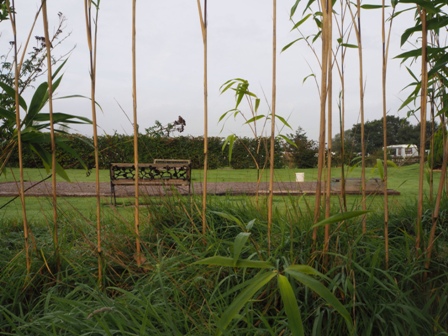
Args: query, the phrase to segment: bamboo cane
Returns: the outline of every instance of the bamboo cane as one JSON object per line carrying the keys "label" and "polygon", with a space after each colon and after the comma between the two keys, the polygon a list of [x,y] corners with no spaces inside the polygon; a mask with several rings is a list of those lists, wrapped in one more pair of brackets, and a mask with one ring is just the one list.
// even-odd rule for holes
{"label": "bamboo cane", "polygon": [[207,33],[207,0],[204,0],[204,13],[202,10],[200,0],[197,0],[197,4],[199,16],[202,35],[203,41],[203,55],[204,61],[203,66],[204,76],[203,80],[204,112],[204,167],[203,182],[202,205],[202,232],[205,236],[207,224],[206,216],[207,202],[208,159],[208,56]]}
{"label": "bamboo cane", "polygon": [[277,65],[277,1],[273,0],[273,22],[272,59],[272,86],[271,121],[270,148],[270,163],[269,186],[268,214],[268,235],[267,239],[268,247],[268,255],[270,255],[271,247],[271,232],[272,228],[273,206],[273,199],[274,177],[274,157],[275,135],[275,126],[276,104],[276,87]]}
{"label": "bamboo cane", "polygon": [[134,152],[135,180],[134,191],[135,189],[135,203],[134,222],[134,226],[136,238],[136,257],[137,265],[140,267],[142,263],[141,248],[140,240],[139,223],[139,166],[138,143],[138,133],[137,110],[137,95],[136,72],[136,0],[133,0],[132,5],[132,83],[133,91],[132,89],[133,105],[133,119],[134,141]]}
{"label": "bamboo cane", "polygon": [[55,251],[56,265],[59,274],[60,268],[59,244],[58,237],[58,224],[57,203],[56,176],[57,178],[56,169],[56,149],[54,125],[53,108],[53,87],[52,74],[51,51],[50,38],[49,34],[47,10],[47,0],[42,0],[42,13],[44,30],[47,64],[48,92],[49,115],[50,127],[51,154],[52,158],[52,199],[53,221],[53,242]]}
{"label": "bamboo cane", "polygon": [[96,83],[97,39],[98,28],[99,8],[100,1],[99,0],[96,6],[93,37],[92,36],[92,31],[91,0],[84,0],[87,41],[89,52],[90,69],[91,91],[91,107],[92,123],[94,148],[95,174],[96,215],[97,246],[98,262],[98,281],[101,288],[102,282],[102,278],[103,260],[101,238],[102,234],[101,217],[100,183],[99,170],[99,156],[96,105],[95,103],[96,99]]}
{"label": "bamboo cane", "polygon": [[14,83],[15,89],[15,107],[16,117],[17,137],[19,168],[19,186],[20,184],[19,193],[21,202],[24,234],[24,243],[26,263],[27,278],[29,278],[31,267],[31,260],[29,248],[29,227],[27,218],[24,182],[23,157],[22,158],[23,149],[21,135],[21,125],[19,99],[19,82],[20,70],[19,65],[17,62],[18,58],[17,39],[17,34],[16,17],[15,12],[10,8],[15,8],[15,1],[12,0],[12,7],[10,4],[9,0],[7,0],[7,7],[13,33],[14,49],[14,61],[15,65],[14,69],[15,73]]}
{"label": "bamboo cane", "polygon": [[[331,155],[332,141],[332,77],[333,65],[331,48],[332,42],[332,8],[330,8],[328,12],[328,46],[329,50],[328,61],[328,69],[329,67],[327,83],[327,146],[326,150],[327,162],[326,164],[327,168],[325,200],[325,216],[326,218],[330,217],[331,213],[331,173],[332,159]],[[330,225],[326,225],[324,229],[324,244],[323,248],[324,258],[323,264],[326,268],[328,261],[328,257],[327,253],[329,249],[330,241]]]}
{"label": "bamboo cane", "polygon": [[383,193],[384,215],[384,226],[385,248],[385,268],[388,269],[389,259],[388,225],[389,221],[387,182],[387,118],[386,89],[387,54],[386,52],[385,37],[385,2],[386,1],[382,0],[382,98],[383,120],[383,149],[384,147],[383,156]]}
{"label": "bamboo cane", "polygon": [[[361,172],[361,176],[362,210],[366,211],[366,164],[365,131],[364,122],[365,122],[364,99],[364,87],[363,64],[362,38],[361,27],[361,1],[357,0],[357,25],[355,25],[355,28],[358,45],[359,69],[359,93],[360,105],[361,127],[361,151],[362,155]],[[366,234],[366,217],[367,216],[363,215],[362,224],[362,232]]]}
{"label": "bamboo cane", "polygon": [[385,248],[385,268],[388,269],[389,263],[389,227],[388,229],[389,221],[388,182],[387,148],[387,101],[386,97],[387,87],[387,67],[388,51],[390,39],[391,27],[393,20],[391,18],[387,42],[386,39],[386,29],[385,25],[386,21],[385,14],[385,1],[382,0],[382,75],[382,98],[383,120],[383,145],[384,149],[383,154],[383,193],[384,215],[384,226]]}
{"label": "bamboo cane", "polygon": [[425,158],[426,128],[427,101],[428,89],[427,57],[427,32],[426,11],[424,8],[420,8],[420,16],[422,24],[422,53],[421,76],[421,100],[420,113],[420,146],[419,150],[420,154],[419,181],[418,202],[417,213],[415,245],[417,257],[419,256],[421,247],[422,224],[424,193],[423,189],[425,172]]}
{"label": "bamboo cane", "polygon": [[[314,223],[318,222],[320,215],[321,202],[322,184],[322,179],[324,163],[326,131],[326,116],[327,86],[329,66],[329,60],[331,52],[331,46],[329,43],[329,26],[331,29],[331,24],[329,21],[329,14],[328,12],[332,10],[330,1],[325,0],[321,0],[322,11],[323,15],[322,36],[322,63],[320,97],[320,126],[319,139],[318,162],[318,173],[316,187],[316,195],[314,211]],[[313,244],[315,245],[317,241],[317,228],[314,228],[312,234]]]}
{"label": "bamboo cane", "polygon": [[[345,76],[344,72],[345,62],[345,54],[346,48],[342,47],[341,56],[341,76],[340,74],[341,82],[341,95],[340,118],[341,154],[341,188],[342,208],[345,213],[347,210],[347,201],[345,183]],[[343,2],[341,0],[341,24],[342,30],[340,35],[342,39],[344,36],[344,23],[345,15],[344,8],[342,5]]]}

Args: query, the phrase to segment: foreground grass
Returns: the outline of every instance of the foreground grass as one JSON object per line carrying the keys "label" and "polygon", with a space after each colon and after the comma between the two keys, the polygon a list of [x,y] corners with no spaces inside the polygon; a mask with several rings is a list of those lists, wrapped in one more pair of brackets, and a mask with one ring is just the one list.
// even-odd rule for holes
{"label": "foreground grass", "polygon": [[[3,220],[0,245],[0,335],[208,335],[217,333],[217,322],[239,293],[256,274],[258,270],[194,265],[196,261],[215,255],[232,256],[234,240],[238,233],[249,230],[250,238],[241,250],[241,259],[268,260],[275,264],[279,273],[289,264],[308,264],[325,273],[328,278],[324,283],[338,298],[352,315],[356,335],[445,335],[448,327],[448,257],[446,225],[440,225],[437,234],[438,238],[431,268],[425,272],[422,258],[416,258],[413,248],[414,206],[410,203],[393,209],[390,222],[390,267],[386,269],[384,263],[384,240],[382,236],[382,217],[380,212],[369,215],[367,234],[361,235],[359,219],[342,222],[332,228],[331,248],[325,266],[320,244],[312,249],[310,211],[297,209],[297,197],[284,198],[274,214],[271,253],[267,252],[266,206],[262,201],[256,202],[251,198],[211,197],[207,217],[208,228],[205,236],[201,235],[200,198],[167,197],[162,199],[149,199],[142,208],[141,239],[145,262],[138,268],[134,259],[135,247],[134,224],[128,208],[111,209],[103,216],[103,252],[101,256],[105,278],[98,284],[95,223],[92,215],[79,208],[60,210],[60,240],[61,270],[57,270],[50,220],[36,220],[32,226],[32,273],[27,277],[23,251],[23,234],[20,222]],[[269,285],[245,305],[223,334],[237,335],[272,335],[289,334],[284,307],[273,287]],[[346,335],[348,331],[343,319],[328,305],[299,283],[293,283],[294,295],[299,303],[306,335]],[[441,222],[448,223],[448,201],[444,200]],[[240,223],[221,217],[219,213],[235,216]],[[424,221],[424,233],[428,234],[430,224],[427,217]],[[319,230],[318,241],[322,242],[323,231]],[[255,219],[250,230],[245,225]]]}

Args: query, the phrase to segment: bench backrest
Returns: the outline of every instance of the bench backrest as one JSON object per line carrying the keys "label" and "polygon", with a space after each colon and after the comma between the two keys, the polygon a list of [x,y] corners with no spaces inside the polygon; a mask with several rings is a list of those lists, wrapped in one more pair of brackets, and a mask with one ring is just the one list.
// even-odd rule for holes
{"label": "bench backrest", "polygon": [[[139,178],[145,181],[177,180],[180,180],[189,182],[191,179],[191,167],[190,160],[167,160],[159,159],[154,163],[139,163]],[[111,163],[110,172],[111,183],[120,180],[133,180],[135,175],[135,167],[133,163]]]}

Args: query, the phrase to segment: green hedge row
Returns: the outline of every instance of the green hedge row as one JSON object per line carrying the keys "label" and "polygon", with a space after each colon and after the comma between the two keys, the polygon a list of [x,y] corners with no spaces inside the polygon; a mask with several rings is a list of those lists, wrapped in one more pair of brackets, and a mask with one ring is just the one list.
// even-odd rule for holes
{"label": "green hedge row", "polygon": [[[204,137],[153,137],[141,134],[138,139],[139,157],[140,162],[150,163],[155,159],[190,159],[194,168],[199,169],[203,168],[204,160]],[[269,141],[266,137],[259,140],[251,138],[238,138],[234,144],[230,165],[228,147],[222,151],[225,139],[211,136],[208,140],[208,164],[210,169],[214,169],[229,166],[236,169],[255,168],[254,158],[261,167],[269,165]],[[98,141],[100,168],[105,170],[111,162],[133,162],[134,155],[133,136],[115,134],[100,136]],[[64,135],[64,138],[90,168],[94,167],[94,160],[93,139],[80,135]],[[81,164],[72,156],[57,149],[57,160],[65,169],[72,168],[82,168]],[[24,166],[30,168],[42,167],[42,162],[32,151],[24,151],[23,156]],[[275,142],[275,151],[274,164],[275,168],[281,168],[285,166],[283,151],[284,146],[278,138]],[[10,158],[8,165],[14,167],[18,166],[17,152]]]}

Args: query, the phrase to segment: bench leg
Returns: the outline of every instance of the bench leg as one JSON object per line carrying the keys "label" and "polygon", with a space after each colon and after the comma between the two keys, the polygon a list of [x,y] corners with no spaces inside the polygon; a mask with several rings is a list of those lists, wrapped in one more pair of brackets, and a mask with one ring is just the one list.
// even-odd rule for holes
{"label": "bench leg", "polygon": [[116,200],[115,187],[111,182],[111,202],[115,207],[116,205]]}

